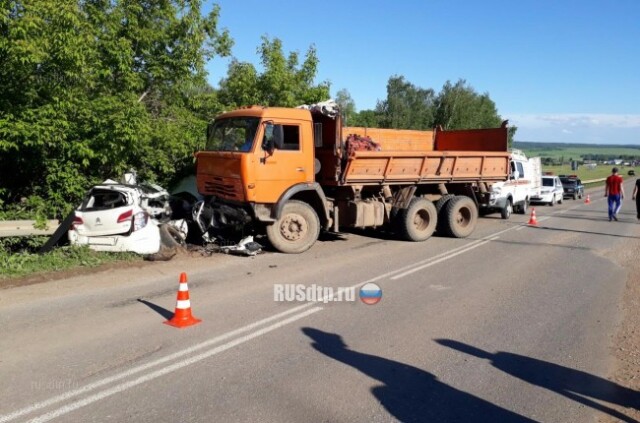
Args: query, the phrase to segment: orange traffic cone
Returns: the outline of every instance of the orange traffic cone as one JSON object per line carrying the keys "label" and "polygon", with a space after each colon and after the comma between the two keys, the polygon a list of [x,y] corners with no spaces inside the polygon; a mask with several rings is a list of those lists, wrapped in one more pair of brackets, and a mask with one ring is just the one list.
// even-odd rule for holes
{"label": "orange traffic cone", "polygon": [[530,225],[538,225],[538,221],[537,223],[535,208],[532,208],[531,211],[530,219],[528,223]]}
{"label": "orange traffic cone", "polygon": [[190,326],[201,322],[201,320],[192,316],[187,281],[187,275],[183,272],[180,276],[180,281],[177,296],[177,302],[174,315],[170,320],[163,322],[164,323],[179,328]]}
{"label": "orange traffic cone", "polygon": [[584,202],[585,204],[589,204],[591,203],[590,196],[591,195],[587,195],[587,196]]}

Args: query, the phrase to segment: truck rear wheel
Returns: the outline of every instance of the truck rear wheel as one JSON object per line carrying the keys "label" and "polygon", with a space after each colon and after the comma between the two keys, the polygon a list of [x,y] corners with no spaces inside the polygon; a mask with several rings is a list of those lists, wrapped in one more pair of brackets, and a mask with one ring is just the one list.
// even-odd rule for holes
{"label": "truck rear wheel", "polygon": [[312,207],[303,202],[295,200],[291,200],[284,205],[280,218],[274,224],[267,226],[266,230],[268,239],[274,248],[283,253],[301,253],[309,249],[315,242],[318,238],[320,229],[320,224],[318,216]]}
{"label": "truck rear wheel", "polygon": [[451,237],[460,238],[464,238],[470,235],[475,228],[478,217],[478,211],[476,205],[472,199],[466,196],[457,196],[448,202],[443,210],[443,215],[444,219],[441,223],[444,233]]}
{"label": "truck rear wheel", "polygon": [[437,222],[437,215],[436,206],[430,201],[423,198],[416,197],[411,200],[408,208],[402,211],[399,217],[400,219],[399,225],[401,234],[403,238],[409,241],[423,241],[429,238],[435,230]]}

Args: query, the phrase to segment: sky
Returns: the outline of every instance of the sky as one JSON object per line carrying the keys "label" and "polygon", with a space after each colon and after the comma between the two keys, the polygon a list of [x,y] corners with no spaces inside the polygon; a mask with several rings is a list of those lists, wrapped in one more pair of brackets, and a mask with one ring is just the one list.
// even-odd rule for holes
{"label": "sky", "polygon": [[[217,0],[220,10],[219,27],[228,29],[234,41],[232,56],[241,61],[253,63],[260,69],[256,51],[263,35],[282,40],[285,53],[296,50],[303,57],[311,45],[315,45],[319,62],[316,83],[329,80],[333,97],[341,89],[347,89],[359,110],[374,109],[378,100],[386,99],[386,83],[391,76],[400,75],[416,86],[440,91],[445,82],[463,79],[479,93],[487,93],[495,103],[500,115],[518,128],[515,139],[521,141],[612,144],[640,144],[640,0],[435,0],[409,1],[349,0],[299,1]],[[230,59],[216,57],[207,66],[210,82],[215,88],[226,73]],[[213,3],[209,2],[204,8],[210,10]]]}

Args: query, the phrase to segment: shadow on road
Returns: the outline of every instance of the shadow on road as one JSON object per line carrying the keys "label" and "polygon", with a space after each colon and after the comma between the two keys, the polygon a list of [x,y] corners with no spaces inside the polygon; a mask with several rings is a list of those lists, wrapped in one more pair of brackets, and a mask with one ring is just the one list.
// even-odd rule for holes
{"label": "shadow on road", "polygon": [[502,352],[491,353],[458,341],[443,339],[434,340],[439,344],[475,357],[489,360],[494,367],[512,376],[532,384],[557,393],[584,405],[608,414],[622,421],[638,423],[637,421],[609,407],[595,401],[595,400],[604,401],[624,407],[640,409],[640,393],[616,384],[603,378],[581,371],[544,361],[512,353]]}
{"label": "shadow on road", "polygon": [[341,336],[312,328],[302,328],[303,333],[313,340],[312,347],[328,357],[352,367],[370,377],[379,381],[383,384],[372,388],[371,392],[392,416],[402,422],[468,422],[473,421],[502,422],[534,422],[532,420],[441,382],[433,375],[421,369],[399,362],[351,350],[343,341]]}
{"label": "shadow on road", "polygon": [[166,319],[169,320],[173,317],[174,313],[175,312],[173,312],[155,304],[143,299],[138,298],[137,301],[147,306],[159,314]]}

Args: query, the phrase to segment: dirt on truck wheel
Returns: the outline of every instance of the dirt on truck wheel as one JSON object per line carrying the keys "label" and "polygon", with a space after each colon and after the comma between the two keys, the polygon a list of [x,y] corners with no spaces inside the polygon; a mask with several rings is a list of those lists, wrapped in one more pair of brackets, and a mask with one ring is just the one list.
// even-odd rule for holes
{"label": "dirt on truck wheel", "polygon": [[475,228],[478,217],[478,210],[475,203],[471,198],[464,196],[457,196],[449,200],[443,210],[443,218],[441,221],[441,227],[444,234],[451,237],[460,238],[464,238],[470,235]]}
{"label": "dirt on truck wheel", "polygon": [[430,201],[423,198],[413,198],[408,208],[402,211],[398,217],[400,219],[399,223],[400,233],[403,238],[409,241],[423,241],[429,238],[435,230],[437,222],[437,215],[436,206]]}
{"label": "dirt on truck wheel", "polygon": [[320,230],[320,224],[318,216],[311,206],[303,202],[295,200],[291,200],[284,205],[280,218],[274,224],[267,226],[266,230],[268,239],[274,248],[283,253],[301,253],[309,249],[315,242],[318,238]]}

